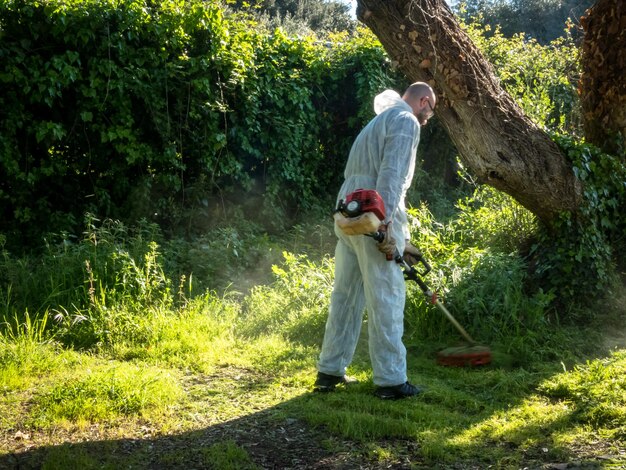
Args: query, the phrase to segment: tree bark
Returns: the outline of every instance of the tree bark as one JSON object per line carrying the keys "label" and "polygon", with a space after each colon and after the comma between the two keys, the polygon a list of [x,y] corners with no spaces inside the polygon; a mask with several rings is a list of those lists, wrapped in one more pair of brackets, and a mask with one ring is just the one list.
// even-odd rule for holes
{"label": "tree bark", "polygon": [[375,33],[392,60],[411,81],[423,81],[432,85],[438,96],[436,115],[447,131],[460,154],[461,159],[479,181],[506,192],[549,226],[561,211],[575,212],[581,201],[581,187],[568,162],[555,143],[524,114],[512,98],[503,90],[490,64],[460,26],[444,0],[358,0],[357,17]]}
{"label": "tree bark", "polygon": [[594,6],[587,11],[581,22],[585,32],[582,48],[582,59],[583,71],[580,83],[580,92],[584,126],[586,139],[609,153],[626,157],[626,2],[622,0],[598,0]]}

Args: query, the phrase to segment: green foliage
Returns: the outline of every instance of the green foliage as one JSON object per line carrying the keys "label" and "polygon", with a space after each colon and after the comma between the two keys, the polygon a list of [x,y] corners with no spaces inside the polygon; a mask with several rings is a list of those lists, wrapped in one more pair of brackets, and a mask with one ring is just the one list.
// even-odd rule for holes
{"label": "green foliage", "polygon": [[230,198],[243,205],[245,216],[273,229],[286,227],[287,220],[334,194],[349,144],[363,121],[345,122],[348,116],[371,117],[371,97],[391,83],[383,49],[370,33],[361,32],[353,38],[342,36],[344,42],[325,44],[311,38],[289,38],[279,30],[269,33],[256,32],[253,24],[239,16],[225,17],[219,4],[197,0],[147,3],[143,0],[65,2],[54,0],[45,3],[4,0],[0,5],[1,42],[0,93],[0,165],[4,179],[0,188],[0,216],[9,246],[38,245],[41,236],[49,232],[78,231],[84,212],[134,223],[144,217],[174,232],[194,232],[199,213],[205,226],[214,220],[211,204]]}
{"label": "green foliage", "polygon": [[482,26],[475,21],[464,26],[467,32],[492,65],[504,88],[517,102],[526,114],[537,123],[554,132],[582,134],[582,127],[577,90],[580,68],[579,48],[570,33],[545,45],[541,44],[534,39],[529,39],[521,33],[506,38],[497,25],[493,31],[490,25]]}
{"label": "green foliage", "polygon": [[118,222],[107,221],[100,227],[95,226],[96,220],[89,219],[84,237],[75,244],[72,239],[64,238],[54,245],[49,245],[46,253],[39,258],[13,258],[5,251],[0,271],[0,278],[5,287],[0,294],[3,300],[3,318],[10,318],[30,309],[36,316],[51,311],[56,322],[64,325],[66,341],[86,341],[86,346],[105,340],[116,324],[130,319],[121,314],[152,308],[166,308],[175,301],[170,282],[161,266],[158,246],[151,232],[157,230],[154,225],[143,226],[135,233],[130,233],[124,225]]}
{"label": "green foliage", "polygon": [[494,250],[505,253],[512,253],[517,251],[534,236],[537,228],[537,222],[534,215],[506,194],[485,185],[476,187],[473,195],[457,201],[458,214],[454,224],[454,228],[461,244],[482,247],[489,247]]}
{"label": "green foliage", "polygon": [[583,304],[610,288],[615,279],[614,258],[614,248],[620,249],[624,244],[624,231],[626,226],[623,216],[626,205],[626,165],[619,158],[603,153],[593,146],[569,137],[555,136],[556,141],[566,156],[571,160],[576,177],[580,180],[583,188],[583,199],[578,214],[564,213],[555,225],[554,229],[540,232],[538,242],[533,249],[536,262],[535,279],[560,297],[563,301]]}
{"label": "green foliage", "polygon": [[[213,83],[226,82],[238,72],[229,58],[238,52],[237,42],[229,43],[219,8],[207,3],[167,1],[145,8],[145,2],[130,0],[125,2],[45,2],[4,1],[0,9],[0,20],[3,25],[2,55],[3,59],[2,115],[3,135],[2,160],[6,173],[5,201],[17,209],[12,215],[4,206],[2,213],[30,230],[25,235],[41,233],[40,224],[49,224],[53,230],[73,227],[72,222],[91,206],[98,214],[118,213],[131,192],[141,186],[169,191],[180,190],[182,172],[187,166],[185,159],[201,162],[206,147],[215,145],[211,136],[202,148],[180,138],[192,128],[196,132],[207,128],[202,119],[210,123],[215,100],[204,100],[203,109],[198,109],[199,102],[191,99],[195,76],[207,67],[197,67],[201,56],[209,56],[215,65],[210,75]],[[51,211],[53,215],[42,218],[43,214]]]}
{"label": "green foliage", "polygon": [[[249,272],[262,256],[271,256],[272,250],[266,237],[251,225],[242,223],[240,228],[235,227],[216,229],[192,243],[176,239],[165,241],[157,225],[145,223],[131,229],[118,221],[106,220],[101,223],[91,217],[81,240],[75,240],[67,235],[48,245],[45,253],[37,257],[15,257],[5,251],[0,259],[1,303],[0,318],[12,323],[10,328],[24,328],[33,334],[53,327],[62,343],[83,347],[114,343],[125,337],[146,343],[155,342],[164,331],[147,331],[146,322],[153,323],[162,311],[191,302],[196,297],[203,298],[209,289],[223,289],[237,280],[241,285],[242,278],[251,283],[256,281]],[[31,325],[28,314],[41,319]],[[162,328],[168,327],[164,320]]]}
{"label": "green foliage", "polygon": [[[532,260],[529,267],[532,274],[528,280],[536,289],[540,287],[558,300],[560,306],[585,303],[608,289],[615,280],[614,259],[623,244],[624,224],[623,220],[625,167],[619,159],[602,153],[574,137],[582,134],[579,104],[575,89],[579,74],[579,51],[570,33],[544,46],[519,34],[506,38],[498,28],[490,35],[490,27],[473,23],[466,27],[469,34],[489,59],[506,90],[514,97],[528,116],[554,134],[554,139],[572,164],[574,173],[583,186],[583,201],[578,213],[563,214],[551,230],[543,227],[534,234],[535,228],[523,231],[526,242],[535,241],[529,253]],[[468,216],[468,233],[473,233],[475,218]],[[483,240],[491,245],[495,240]]]}
{"label": "green foliage", "polygon": [[[315,73],[313,61],[317,60],[312,39],[290,40],[279,31],[259,41],[255,62],[258,72],[255,80],[250,79],[243,87],[243,95],[237,103],[229,134],[236,137],[237,152],[241,157],[242,169],[251,179],[245,189],[252,189],[252,181],[263,182],[270,203],[288,210],[294,207],[306,209],[317,199],[316,185],[313,178],[323,158],[319,151],[316,130],[319,126],[312,100],[312,91],[308,86],[311,82],[311,72]],[[275,213],[269,212],[270,217],[277,219],[281,212]]]}

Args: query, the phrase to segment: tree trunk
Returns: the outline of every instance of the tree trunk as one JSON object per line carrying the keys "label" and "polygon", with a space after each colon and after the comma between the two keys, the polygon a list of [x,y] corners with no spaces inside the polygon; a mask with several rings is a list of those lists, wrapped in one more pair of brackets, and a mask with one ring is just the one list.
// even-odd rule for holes
{"label": "tree trunk", "polygon": [[580,84],[580,91],[586,139],[611,154],[626,156],[626,2],[622,0],[598,0],[581,20],[585,33],[582,49],[583,72]]}
{"label": "tree trunk", "polygon": [[479,180],[509,194],[549,226],[560,211],[576,211],[581,201],[581,187],[574,175],[571,166],[550,137],[525,116],[517,104],[502,88],[489,63],[460,26],[444,0],[358,0],[357,17],[376,34],[392,60],[411,81],[424,81],[432,85],[438,96],[436,115],[455,144],[464,163]]}

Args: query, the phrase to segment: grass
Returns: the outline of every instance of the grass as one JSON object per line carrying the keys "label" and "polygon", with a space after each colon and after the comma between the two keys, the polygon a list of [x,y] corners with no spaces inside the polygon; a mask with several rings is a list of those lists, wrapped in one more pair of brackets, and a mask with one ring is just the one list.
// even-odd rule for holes
{"label": "grass", "polygon": [[[407,309],[407,343],[410,380],[425,388],[420,398],[388,403],[373,397],[365,327],[350,371],[361,383],[328,395],[311,393],[332,281],[333,263],[329,256],[305,256],[306,251],[284,252],[282,261],[266,267],[266,279],[239,292],[235,288],[192,295],[187,278],[180,284],[168,268],[167,252],[144,237],[144,249],[136,237],[126,241],[127,252],[119,256],[119,240],[108,237],[104,252],[93,252],[93,245],[79,245],[61,255],[69,270],[59,274],[65,286],[69,272],[79,272],[84,286],[63,293],[72,305],[46,304],[46,292],[36,293],[39,310],[20,313],[5,290],[5,324],[0,335],[0,468],[269,468],[352,467],[377,468],[539,468],[549,463],[578,463],[582,468],[625,467],[626,409],[626,340],[612,327],[612,344],[602,344],[597,325],[583,329],[561,325],[557,328],[545,317],[546,299],[539,293],[522,292],[524,265],[512,255],[462,245],[454,241],[460,234],[449,226],[435,231],[426,216],[422,221],[421,244],[438,269],[428,279],[444,292],[449,306],[470,331],[493,349],[494,365],[476,369],[440,367],[434,361],[436,351],[459,340],[455,331],[410,288]],[[6,259],[14,280],[29,277]],[[90,271],[80,268],[86,256],[99,260]],[[44,272],[51,285],[61,285],[49,268]],[[112,270],[113,265],[128,277],[126,283]],[[617,302],[610,320],[624,308]],[[456,271],[444,268],[454,258]]]}
{"label": "grass", "polygon": [[[616,462],[622,462],[626,400],[626,354],[620,350],[608,356],[583,362],[566,372],[558,362],[527,369],[495,366],[478,369],[441,368],[426,354],[410,354],[410,378],[426,388],[423,396],[415,400],[386,403],[373,397],[364,337],[352,370],[362,383],[330,395],[311,394],[317,348],[307,343],[289,340],[291,320],[286,316],[284,333],[239,336],[228,313],[233,300],[214,300],[202,309],[193,303],[170,317],[172,329],[163,335],[164,313],[145,320],[158,340],[110,346],[97,352],[79,352],[23,335],[6,340],[1,370],[3,380],[1,433],[5,436],[0,462],[8,460],[8,452],[16,449],[9,437],[19,430],[47,452],[26,454],[42,460],[45,468],[65,468],[69,461],[77,468],[114,468],[122,462],[129,468],[147,468],[157,460],[153,455],[120,460],[121,436],[133,439],[143,426],[153,430],[145,444],[160,447],[170,438],[178,443],[157,458],[160,464],[181,468],[191,455],[201,465],[213,462],[213,468],[255,468],[249,449],[227,435],[205,444],[201,438],[188,437],[247,417],[269,412],[271,424],[285,419],[297,420],[349,445],[350,452],[367,462],[391,463],[408,459],[427,466],[492,465],[509,468],[543,462],[580,460],[577,447],[602,441],[602,446],[581,456],[590,461],[599,455],[613,455]],[[83,446],[49,445],[55,434],[70,440],[87,435],[95,425],[119,439],[108,452],[99,453],[105,441]],[[119,353],[139,349],[143,344],[145,355]],[[213,330],[229,334],[209,334]]]}

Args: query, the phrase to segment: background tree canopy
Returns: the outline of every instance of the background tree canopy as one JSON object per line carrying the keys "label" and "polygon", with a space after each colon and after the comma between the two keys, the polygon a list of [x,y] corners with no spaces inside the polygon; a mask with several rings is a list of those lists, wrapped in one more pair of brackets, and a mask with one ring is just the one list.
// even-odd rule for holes
{"label": "background tree canopy", "polygon": [[262,24],[272,27],[280,27],[290,34],[298,34],[314,32],[320,36],[332,32],[343,32],[348,31],[353,32],[356,28],[356,22],[349,14],[350,6],[344,2],[336,1],[306,0],[254,0],[250,1],[238,0],[229,0],[225,3],[234,10],[250,13]]}
{"label": "background tree canopy", "polygon": [[526,37],[534,39],[542,44],[546,44],[562,36],[569,23],[575,28],[580,28],[579,19],[589,7],[593,6],[594,0],[466,0],[454,3],[455,11],[467,21],[475,20],[482,25],[498,26],[503,35],[510,37],[518,33],[523,33]]}

